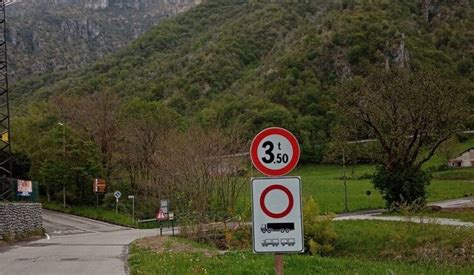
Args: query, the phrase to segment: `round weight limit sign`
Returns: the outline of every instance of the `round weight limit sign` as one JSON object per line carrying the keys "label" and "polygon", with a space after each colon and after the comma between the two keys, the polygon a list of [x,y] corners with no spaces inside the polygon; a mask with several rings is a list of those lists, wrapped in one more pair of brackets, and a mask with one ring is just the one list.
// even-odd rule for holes
{"label": "round weight limit sign", "polygon": [[[289,189],[282,185],[277,184],[271,185],[264,189],[260,197],[260,206],[263,212],[269,217],[276,219],[286,217],[290,213],[293,208],[294,203],[294,199],[292,194]],[[288,200],[282,199],[278,199],[279,203],[284,205],[286,200],[288,202],[285,208],[281,211],[277,212],[271,207],[267,206],[266,198],[268,194],[273,191],[273,195],[274,194],[279,191],[284,193]]]}
{"label": "round weight limit sign", "polygon": [[265,129],[256,135],[252,142],[250,152],[252,162],[255,168],[267,176],[282,176],[288,174],[297,165],[300,155],[300,149],[296,137],[286,129],[275,127]]}

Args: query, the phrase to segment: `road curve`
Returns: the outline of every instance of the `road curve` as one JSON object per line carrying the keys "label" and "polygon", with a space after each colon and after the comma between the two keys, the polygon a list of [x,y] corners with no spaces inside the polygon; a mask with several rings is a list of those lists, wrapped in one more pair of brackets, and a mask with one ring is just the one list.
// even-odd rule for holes
{"label": "road curve", "polygon": [[160,232],[156,229],[144,230],[137,230],[80,217],[44,210],[44,226],[51,237],[28,243],[16,245],[6,250],[0,251],[0,275],[21,274],[95,274],[127,274],[127,262],[128,246],[133,240],[144,237],[156,235]]}

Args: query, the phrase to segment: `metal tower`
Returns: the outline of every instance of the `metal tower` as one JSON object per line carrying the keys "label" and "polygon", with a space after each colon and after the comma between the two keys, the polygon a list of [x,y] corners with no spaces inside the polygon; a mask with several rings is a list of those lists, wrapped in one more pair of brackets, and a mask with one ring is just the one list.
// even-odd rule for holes
{"label": "metal tower", "polygon": [[6,29],[5,14],[6,6],[12,2],[11,0],[0,0],[0,137],[0,200],[7,200],[11,199],[13,185],[12,182],[12,171],[10,137],[10,126],[9,93],[8,85],[7,64],[7,50]]}

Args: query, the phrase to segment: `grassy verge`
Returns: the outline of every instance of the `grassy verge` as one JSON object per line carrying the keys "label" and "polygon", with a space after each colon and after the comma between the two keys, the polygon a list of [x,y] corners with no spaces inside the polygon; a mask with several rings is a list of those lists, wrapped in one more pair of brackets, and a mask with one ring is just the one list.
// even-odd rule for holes
{"label": "grassy verge", "polygon": [[102,208],[98,208],[91,206],[77,206],[64,208],[63,206],[56,203],[50,202],[43,202],[42,204],[43,208],[60,212],[75,215],[81,216],[93,219],[120,225],[131,227],[135,227],[137,226],[132,220],[130,216],[119,213],[115,215],[115,211],[110,210]]}
{"label": "grassy verge", "polygon": [[410,213],[409,214],[394,212],[388,212],[383,214],[383,215],[392,216],[420,216],[425,217],[440,218],[455,219],[466,222],[473,222],[474,224],[474,209],[465,209],[467,210],[459,211],[449,211],[451,212],[445,211],[430,212]]}
{"label": "grassy verge", "polygon": [[40,239],[44,237],[44,230],[43,228],[39,228],[37,229],[33,229],[26,232],[20,233],[19,234],[7,233],[0,235],[0,247],[2,246],[11,245],[17,242],[26,241],[31,241]]}
{"label": "grassy verge", "polygon": [[437,225],[432,223],[424,224],[417,224],[406,222],[368,221],[338,221],[333,223],[338,236],[336,244],[334,255],[344,257],[355,257],[362,258],[366,260],[384,260],[397,259],[404,262],[420,263],[437,265],[441,264],[448,265],[470,266],[472,272],[474,269],[474,228],[468,228]]}
{"label": "grassy verge", "polygon": [[[304,255],[284,255],[285,274],[473,274],[474,268],[474,229],[469,229],[428,224],[424,225],[398,222],[372,221],[342,221],[333,223],[338,236],[335,252],[329,257],[324,257]],[[224,254],[215,253],[215,249],[201,244],[193,246],[190,241],[184,241],[178,238],[156,239],[150,238],[137,241],[132,245],[129,260],[131,274],[273,274],[273,255],[257,255],[250,252],[250,248],[242,251],[232,251]]]}
{"label": "grassy verge", "polygon": [[434,179],[445,180],[463,180],[470,181],[474,180],[474,169],[470,168],[459,168],[457,169],[451,169],[446,171],[442,171],[433,173],[433,177]]}
{"label": "grassy verge", "polygon": [[426,213],[426,215],[430,217],[441,218],[457,219],[462,221],[469,222],[473,222],[474,224],[474,209],[472,209],[472,210],[464,212],[442,212]]}
{"label": "grassy verge", "polygon": [[[132,255],[129,259],[131,274],[245,274],[273,274],[273,262],[274,260],[272,255],[256,255],[250,252],[233,252],[212,257],[208,257],[202,253],[156,253],[144,248],[132,246]],[[458,266],[454,267],[446,266],[439,266],[393,262],[381,262],[343,258],[324,258],[315,256],[293,255],[284,256],[285,274],[472,274],[472,268]]]}

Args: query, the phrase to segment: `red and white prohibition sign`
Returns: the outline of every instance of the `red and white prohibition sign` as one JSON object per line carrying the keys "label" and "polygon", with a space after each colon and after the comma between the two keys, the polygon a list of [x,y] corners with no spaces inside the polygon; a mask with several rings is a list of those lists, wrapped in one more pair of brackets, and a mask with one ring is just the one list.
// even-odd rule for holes
{"label": "red and white prohibition sign", "polygon": [[304,239],[302,219],[301,188],[301,181],[300,177],[290,176],[283,177],[260,177],[251,179],[252,201],[252,218],[253,244],[254,252],[259,253],[269,253],[304,252]]}
{"label": "red and white prohibition sign", "polygon": [[271,127],[263,130],[256,135],[252,142],[250,150],[251,161],[256,169],[267,176],[282,176],[287,174],[296,167],[300,156],[300,150],[298,142],[295,136],[286,129],[277,127]]}
{"label": "red and white prohibition sign", "polygon": [[[260,196],[260,206],[263,212],[269,217],[276,219],[283,218],[287,216],[291,211],[293,208],[294,203],[294,199],[292,194],[288,188],[282,185],[276,184],[268,186],[264,189]],[[282,211],[278,213],[273,212],[268,209],[265,203],[265,199],[268,193],[269,193],[274,190],[279,190],[285,193],[288,198],[288,204],[286,208]]]}

